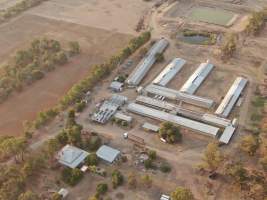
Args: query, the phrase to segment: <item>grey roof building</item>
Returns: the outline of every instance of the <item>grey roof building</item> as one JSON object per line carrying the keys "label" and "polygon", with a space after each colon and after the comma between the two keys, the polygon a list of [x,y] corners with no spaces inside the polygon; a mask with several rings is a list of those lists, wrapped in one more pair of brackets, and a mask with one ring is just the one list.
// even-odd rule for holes
{"label": "grey roof building", "polygon": [[141,105],[134,103],[130,103],[127,108],[130,111],[137,114],[152,118],[154,119],[158,119],[158,120],[171,122],[189,129],[205,134],[209,136],[215,137],[219,131],[219,128],[209,125],[196,121],[182,117],[178,116],[168,113],[151,108]]}
{"label": "grey roof building", "polygon": [[112,163],[118,159],[120,155],[120,151],[111,147],[110,147],[106,145],[103,145],[97,150],[96,155],[103,160],[109,163]]}
{"label": "grey roof building", "polygon": [[238,99],[245,87],[248,81],[247,79],[240,77],[238,77],[233,84],[220,104],[215,112],[215,114],[219,115],[223,117],[228,117],[228,116],[236,103]]}
{"label": "grey roof building", "polygon": [[206,63],[201,63],[199,67],[197,69],[190,77],[185,83],[180,90],[182,92],[184,92],[190,94],[194,94],[199,87],[201,85],[208,75],[212,70],[214,68],[213,64],[212,64],[207,61]]}
{"label": "grey roof building", "polygon": [[85,151],[74,146],[68,145],[66,145],[59,151],[57,156],[59,163],[60,163],[71,168],[75,168],[80,165],[89,154],[89,153]]}
{"label": "grey roof building", "polygon": [[153,65],[156,61],[156,54],[159,53],[163,53],[163,52],[167,47],[169,43],[166,39],[162,38],[154,44],[148,52],[146,56],[141,61],[137,66],[133,72],[131,73],[129,77],[126,81],[129,85],[137,86],[142,80]]}
{"label": "grey roof building", "polygon": [[118,92],[122,91],[124,84],[120,82],[116,81],[112,81],[109,87],[112,91],[117,92]]}
{"label": "grey roof building", "polygon": [[163,86],[167,85],[174,77],[182,68],[185,64],[187,62],[183,59],[179,58],[176,58],[172,60],[164,69],[153,81],[153,84],[157,84]]}
{"label": "grey roof building", "polygon": [[214,102],[213,100],[206,98],[181,92],[173,89],[164,87],[162,86],[151,84],[145,88],[145,92],[152,94],[163,96],[169,99],[173,100],[177,100],[182,101],[189,104],[195,105],[200,107],[209,108],[213,106]]}

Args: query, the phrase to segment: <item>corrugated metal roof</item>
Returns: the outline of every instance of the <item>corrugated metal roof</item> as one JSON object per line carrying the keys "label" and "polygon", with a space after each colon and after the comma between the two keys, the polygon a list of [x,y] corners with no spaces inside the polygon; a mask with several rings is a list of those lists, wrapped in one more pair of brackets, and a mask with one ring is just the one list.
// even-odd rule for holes
{"label": "corrugated metal roof", "polygon": [[109,87],[114,90],[118,90],[117,91],[121,90],[124,84],[120,82],[116,81],[112,81]]}
{"label": "corrugated metal roof", "polygon": [[220,104],[215,112],[215,113],[224,117],[228,117],[228,116],[233,108],[238,99],[246,85],[248,81],[247,79],[241,77],[237,77],[233,84]]}
{"label": "corrugated metal roof", "polygon": [[214,102],[213,100],[202,97],[201,97],[194,95],[188,94],[172,89],[156,85],[152,84],[149,84],[145,89],[145,91],[149,93],[158,95],[163,96],[169,99],[174,100],[179,100],[185,102],[189,104],[195,105],[200,107],[209,108],[214,104]]}
{"label": "corrugated metal roof", "polygon": [[134,103],[130,103],[127,109],[132,112],[145,116],[163,121],[168,121],[184,127],[187,128],[191,129],[195,131],[203,133],[208,135],[214,137],[216,136],[219,130],[219,128],[202,123],[196,121],[181,117],[177,116],[161,111],[151,108],[141,105]]}
{"label": "corrugated metal roof", "polygon": [[185,83],[180,90],[180,91],[185,92],[189,94],[194,94],[199,87],[203,82],[214,67],[213,64],[206,62],[208,63],[201,63],[199,67],[197,69],[190,77]]}
{"label": "corrugated metal roof", "polygon": [[133,121],[132,120],[132,117],[124,114],[120,112],[117,112],[114,116],[115,118],[129,122]]}
{"label": "corrugated metal roof", "polygon": [[76,168],[80,163],[84,161],[84,160],[89,154],[89,153],[83,150],[76,147],[69,145],[65,145],[58,153],[58,161],[62,164],[67,166],[71,168]]}
{"label": "corrugated metal roof", "polygon": [[142,128],[156,132],[160,131],[159,130],[159,126],[154,125],[150,123],[147,123],[147,122],[143,124],[142,127]]}
{"label": "corrugated metal roof", "polygon": [[163,86],[167,85],[170,80],[174,78],[174,77],[182,68],[185,64],[187,62],[183,59],[179,58],[176,58],[172,60],[164,69],[153,81],[154,84],[157,84]]}
{"label": "corrugated metal roof", "polygon": [[236,129],[234,126],[230,126],[226,127],[219,140],[221,142],[225,144],[228,144]]}
{"label": "corrugated metal roof", "polygon": [[105,161],[110,162],[108,163],[113,163],[117,158],[120,154],[120,151],[111,147],[104,145],[103,145],[97,150],[96,154],[97,156]]}
{"label": "corrugated metal roof", "polygon": [[132,85],[137,86],[142,80],[147,73],[155,62],[156,60],[156,59],[155,55],[158,53],[162,53],[167,47],[169,43],[165,38],[161,39],[153,45],[151,49],[148,52],[145,58],[141,60],[141,61],[137,66],[133,72],[131,73],[129,77],[126,81],[129,85]]}
{"label": "corrugated metal roof", "polygon": [[172,104],[165,101],[163,101],[159,100],[144,96],[137,96],[136,101],[137,102],[139,102],[141,104],[150,105],[150,107],[155,107],[157,108],[166,110],[171,111],[176,109],[176,106]]}
{"label": "corrugated metal roof", "polygon": [[198,120],[207,123],[221,127],[226,127],[230,125],[231,125],[231,120],[219,117],[218,116],[207,113],[203,113],[185,109],[179,106],[165,101],[159,100],[144,96],[139,96],[136,98],[136,102],[140,103],[138,104],[143,104],[148,106],[154,108],[178,114],[191,119],[196,120]]}

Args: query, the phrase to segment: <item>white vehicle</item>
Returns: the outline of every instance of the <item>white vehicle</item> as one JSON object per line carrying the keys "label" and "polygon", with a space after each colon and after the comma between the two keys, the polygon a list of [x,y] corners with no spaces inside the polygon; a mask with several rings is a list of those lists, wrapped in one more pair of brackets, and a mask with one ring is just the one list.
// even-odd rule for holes
{"label": "white vehicle", "polygon": [[128,138],[128,132],[126,132],[123,134],[123,138],[126,139]]}

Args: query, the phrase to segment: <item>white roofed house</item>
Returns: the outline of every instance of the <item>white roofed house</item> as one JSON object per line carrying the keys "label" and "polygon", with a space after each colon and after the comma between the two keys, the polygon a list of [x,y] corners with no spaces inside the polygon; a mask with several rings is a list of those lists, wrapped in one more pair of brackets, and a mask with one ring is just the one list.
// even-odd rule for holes
{"label": "white roofed house", "polygon": [[68,145],[66,145],[58,152],[57,157],[59,163],[61,163],[61,164],[74,169],[75,168],[76,168],[82,164],[83,164],[85,159],[89,154],[89,153],[85,151],[74,146]]}
{"label": "white roofed house", "polygon": [[118,150],[113,148],[106,145],[102,145],[97,151],[96,153],[97,157],[98,157],[103,160],[111,164],[115,162],[120,158],[121,152]]}

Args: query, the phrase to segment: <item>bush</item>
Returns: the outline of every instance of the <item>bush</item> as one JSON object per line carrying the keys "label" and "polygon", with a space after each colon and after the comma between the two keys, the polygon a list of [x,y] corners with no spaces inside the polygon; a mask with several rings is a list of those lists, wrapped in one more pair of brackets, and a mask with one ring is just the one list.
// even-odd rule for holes
{"label": "bush", "polygon": [[104,183],[101,183],[97,185],[97,189],[95,190],[97,190],[97,194],[100,195],[101,195],[105,194],[108,190],[108,185]]}
{"label": "bush", "polygon": [[177,187],[175,191],[171,193],[171,199],[174,200],[194,200],[194,197],[192,193],[189,189],[181,187]]}
{"label": "bush", "polygon": [[146,169],[150,169],[153,168],[153,162],[150,158],[144,161],[144,165]]}
{"label": "bush", "polygon": [[80,53],[80,46],[78,42],[76,41],[71,41],[73,42],[69,42],[69,46],[70,50],[69,51],[71,56],[76,55]]}
{"label": "bush", "polygon": [[156,151],[152,150],[149,150],[148,155],[151,160],[155,160],[157,158],[157,154]]}
{"label": "bush", "polygon": [[85,163],[89,166],[94,166],[92,165],[97,166],[98,162],[98,158],[96,154],[94,153],[90,153],[92,154],[89,154],[85,160]]}
{"label": "bush", "polygon": [[62,172],[62,179],[63,181],[71,186],[75,186],[83,177],[83,173],[78,169],[65,168]]}
{"label": "bush", "polygon": [[123,184],[124,180],[124,178],[120,171],[116,170],[115,169],[112,173],[112,180],[113,188],[117,188],[119,186]]}
{"label": "bush", "polygon": [[159,134],[159,136],[167,141],[167,142],[173,144],[171,143],[181,142],[182,138],[182,135],[181,135],[179,127],[178,127],[173,124],[169,122],[163,122],[160,127]]}
{"label": "bush", "polygon": [[85,143],[86,148],[90,150],[91,151],[95,151],[101,146],[102,142],[100,137],[96,135],[97,136],[91,136]]}
{"label": "bush", "polygon": [[171,166],[167,163],[161,163],[160,168],[161,172],[166,173],[167,173],[171,171]]}

